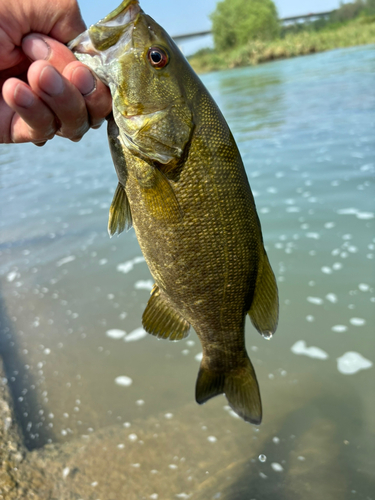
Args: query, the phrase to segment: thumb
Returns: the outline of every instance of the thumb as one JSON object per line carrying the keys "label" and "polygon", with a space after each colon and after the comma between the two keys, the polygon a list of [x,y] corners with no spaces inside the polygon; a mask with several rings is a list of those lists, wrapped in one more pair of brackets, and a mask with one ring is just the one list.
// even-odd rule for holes
{"label": "thumb", "polygon": [[37,33],[33,33],[26,36],[22,41],[22,49],[23,51],[31,61],[42,60],[46,60],[56,68],[60,72],[71,62],[76,60],[74,54],[63,44],[52,38],[42,34]]}

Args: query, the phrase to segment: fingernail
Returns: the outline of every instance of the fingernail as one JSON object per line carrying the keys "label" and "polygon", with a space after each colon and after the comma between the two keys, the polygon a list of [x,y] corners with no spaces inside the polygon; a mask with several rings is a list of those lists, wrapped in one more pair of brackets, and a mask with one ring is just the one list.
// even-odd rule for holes
{"label": "fingernail", "polygon": [[22,42],[22,48],[26,55],[33,60],[47,60],[50,55],[51,49],[47,43],[41,38],[34,35],[29,35],[24,38]]}
{"label": "fingernail", "polygon": [[16,105],[24,108],[28,108],[32,106],[35,101],[34,95],[33,95],[32,91],[22,84],[18,84],[15,89],[14,94],[14,100]]}
{"label": "fingernail", "polygon": [[39,84],[42,90],[46,93],[53,97],[59,95],[63,92],[64,88],[64,84],[63,80],[61,76],[54,67],[50,66],[46,66],[42,71],[39,78]]}
{"label": "fingernail", "polygon": [[96,80],[91,71],[81,65],[74,70],[72,74],[71,81],[81,93],[83,96],[87,96],[93,92],[96,88]]}

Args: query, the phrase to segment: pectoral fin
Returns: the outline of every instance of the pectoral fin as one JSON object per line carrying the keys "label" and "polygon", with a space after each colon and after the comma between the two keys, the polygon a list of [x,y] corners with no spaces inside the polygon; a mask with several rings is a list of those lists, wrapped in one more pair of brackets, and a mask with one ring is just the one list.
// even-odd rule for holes
{"label": "pectoral fin", "polygon": [[142,317],[142,322],[143,326],[147,332],[161,339],[168,339],[174,341],[180,340],[187,337],[189,333],[190,325],[177,311],[160,296],[160,289],[155,285],[153,291]]}
{"label": "pectoral fin", "polygon": [[140,178],[138,178],[140,184],[142,188],[142,196],[146,206],[146,210],[154,217],[159,220],[163,220],[167,222],[177,222],[181,220],[183,216],[183,214],[173,189],[170,183],[163,173],[156,167],[150,166],[148,171]]}
{"label": "pectoral fin", "polygon": [[279,304],[278,299],[278,291],[275,277],[266,254],[264,252],[257,278],[254,295],[251,307],[248,313],[255,328],[266,338],[270,338],[277,328]]}
{"label": "pectoral fin", "polygon": [[119,234],[125,230],[123,229],[128,229],[132,227],[132,218],[130,206],[124,187],[119,183],[118,183],[109,212],[108,231],[111,238],[116,232]]}

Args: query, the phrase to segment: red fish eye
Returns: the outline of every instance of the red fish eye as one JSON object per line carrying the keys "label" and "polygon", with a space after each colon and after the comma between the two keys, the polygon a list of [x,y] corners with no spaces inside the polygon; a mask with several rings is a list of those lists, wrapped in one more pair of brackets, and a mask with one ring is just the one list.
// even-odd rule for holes
{"label": "red fish eye", "polygon": [[168,54],[162,49],[158,47],[151,47],[148,51],[147,55],[150,63],[154,68],[160,69],[164,67],[168,64],[169,60]]}

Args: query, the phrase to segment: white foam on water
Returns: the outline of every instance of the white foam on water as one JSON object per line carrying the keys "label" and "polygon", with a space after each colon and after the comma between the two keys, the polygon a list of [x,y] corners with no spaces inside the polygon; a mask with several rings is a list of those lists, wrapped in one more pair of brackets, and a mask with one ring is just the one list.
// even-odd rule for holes
{"label": "white foam on water", "polygon": [[361,326],[365,325],[366,322],[365,319],[361,318],[357,318],[355,317],[350,319],[350,323],[355,326]]}
{"label": "white foam on water", "polygon": [[214,436],[208,436],[207,439],[209,442],[213,443],[217,442],[217,438]]}
{"label": "white foam on water", "polygon": [[332,272],[333,272],[331,268],[327,266],[323,266],[321,269],[322,272],[326,274],[332,274]]}
{"label": "white foam on water", "polygon": [[99,260],[99,265],[105,265],[108,261],[108,259],[104,258]]}
{"label": "white foam on water", "polygon": [[344,325],[336,325],[332,327],[331,330],[335,332],[339,332],[338,333],[347,331],[348,327]]}
{"label": "white foam on water", "polygon": [[352,208],[348,208],[336,210],[339,215],[354,215],[358,213],[358,209],[354,208],[350,207]]}
{"label": "white foam on water", "polygon": [[315,320],[314,316],[310,315],[308,315],[307,317],[306,315],[306,320],[309,322],[313,322]]}
{"label": "white foam on water", "polygon": [[355,253],[359,250],[358,249],[356,246],[352,245],[349,245],[351,246],[347,246],[349,247],[347,248],[350,253]]}
{"label": "white foam on water", "polygon": [[152,290],[154,283],[152,280],[138,280],[134,285],[135,288],[138,289]]}
{"label": "white foam on water", "polygon": [[118,385],[126,387],[132,385],[133,381],[130,377],[126,376],[118,376],[117,378],[116,376],[115,383]]}
{"label": "white foam on water", "polygon": [[59,267],[70,262],[74,261],[77,258],[73,255],[69,256],[68,256],[60,260],[56,263],[56,266]]}
{"label": "white foam on water", "polygon": [[7,277],[7,281],[10,282],[14,281],[14,279],[18,277],[18,273],[15,271],[10,271],[12,272],[8,273]]}
{"label": "white foam on water", "polygon": [[143,257],[142,256],[138,256],[130,260],[120,264],[116,266],[117,271],[121,272],[126,274],[127,273],[131,271],[134,267],[134,265],[138,264],[145,261]]}
{"label": "white foam on water", "polygon": [[65,467],[63,470],[62,475],[64,480],[69,474],[70,470],[70,468],[69,467]]}
{"label": "white foam on water", "polygon": [[275,444],[278,444],[280,442],[280,438],[276,437],[272,437],[274,438],[272,439]]}
{"label": "white foam on water", "polygon": [[228,411],[229,415],[230,415],[234,418],[238,419],[242,418],[239,415],[232,410],[230,410]]}
{"label": "white foam on water", "polygon": [[358,219],[367,220],[374,218],[374,213],[370,212],[358,212],[356,215],[356,216]]}
{"label": "white foam on water", "polygon": [[307,301],[313,304],[318,305],[322,305],[324,301],[321,298],[317,297],[308,296],[307,299]]}
{"label": "white foam on water", "polygon": [[115,329],[111,329],[107,331],[106,332],[106,336],[113,339],[119,339],[123,338],[126,334],[127,333],[123,330]]}
{"label": "white foam on water", "polygon": [[337,359],[337,367],[339,372],[343,374],[354,374],[361,370],[368,369],[372,367],[373,363],[369,360],[365,358],[360,354],[353,351],[349,351],[342,356]]}
{"label": "white foam on water", "polygon": [[282,466],[278,463],[271,463],[271,467],[274,471],[281,472],[284,470]]}
{"label": "white foam on water", "polygon": [[336,295],[334,293],[330,293],[326,295],[326,299],[331,302],[333,303],[337,303],[338,299]]}
{"label": "white foam on water", "polygon": [[124,341],[127,342],[137,341],[147,336],[148,335],[146,331],[141,327],[134,330],[128,334],[124,337]]}
{"label": "white foam on water", "polygon": [[309,347],[306,346],[306,342],[302,340],[299,341],[298,341],[291,347],[291,351],[295,354],[300,355],[305,355],[312,358],[319,359],[326,359],[329,357],[327,353],[321,349],[313,346]]}
{"label": "white foam on water", "polygon": [[129,435],[128,438],[130,441],[134,442],[138,440],[138,436],[135,434],[133,433]]}
{"label": "white foam on water", "polygon": [[335,270],[341,270],[343,266],[343,264],[339,262],[337,262],[333,264],[332,268]]}
{"label": "white foam on water", "polygon": [[319,233],[313,232],[308,232],[310,233],[306,233],[306,237],[308,238],[315,239],[320,239],[320,237]]}
{"label": "white foam on water", "polygon": [[366,292],[370,290],[370,285],[364,283],[360,283],[358,286],[358,287],[361,291]]}

